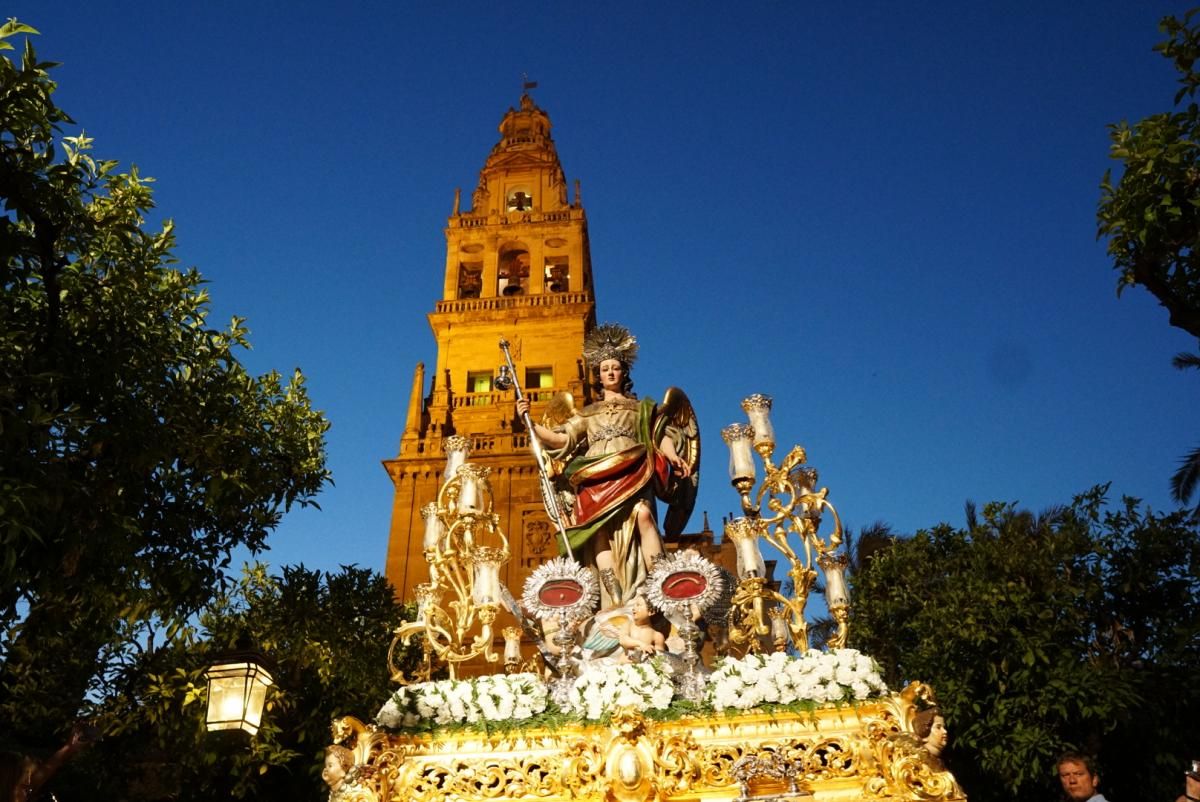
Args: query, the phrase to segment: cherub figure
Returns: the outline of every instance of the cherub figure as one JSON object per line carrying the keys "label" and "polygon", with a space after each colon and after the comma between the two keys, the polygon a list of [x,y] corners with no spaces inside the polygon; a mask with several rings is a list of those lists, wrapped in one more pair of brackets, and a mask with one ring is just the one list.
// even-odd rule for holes
{"label": "cherub figure", "polygon": [[339,790],[346,775],[353,767],[355,763],[353,752],[346,747],[335,744],[327,747],[324,765],[321,775],[322,779],[330,788],[331,796]]}
{"label": "cherub figure", "polygon": [[640,662],[658,653],[666,651],[665,636],[651,625],[652,612],[646,597],[639,592],[629,604],[630,616],[621,626],[618,639],[624,651],[623,662]]}

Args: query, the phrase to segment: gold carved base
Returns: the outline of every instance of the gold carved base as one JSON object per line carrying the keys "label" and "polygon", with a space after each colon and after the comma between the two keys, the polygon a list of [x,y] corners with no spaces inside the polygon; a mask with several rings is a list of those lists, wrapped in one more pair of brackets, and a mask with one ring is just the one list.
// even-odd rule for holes
{"label": "gold carved base", "polygon": [[404,736],[375,731],[348,717],[335,726],[336,737],[354,750],[357,764],[331,798],[334,802],[441,802],[445,800],[603,800],[607,802],[669,802],[688,800],[966,800],[955,780],[914,738],[910,730],[918,685],[900,694],[851,707],[824,708],[811,713],[746,713],[656,723],[631,710],[619,711],[608,725],[568,725],[556,731],[535,730],[491,736],[478,734]]}

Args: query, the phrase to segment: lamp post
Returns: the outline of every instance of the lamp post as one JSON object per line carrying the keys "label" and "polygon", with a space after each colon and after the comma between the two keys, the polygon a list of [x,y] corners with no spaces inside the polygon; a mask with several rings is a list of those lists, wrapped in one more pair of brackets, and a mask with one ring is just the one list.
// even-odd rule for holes
{"label": "lamp post", "polygon": [[250,637],[243,633],[238,639],[233,649],[215,654],[206,672],[208,704],[206,714],[206,728],[223,763],[228,763],[228,770],[221,770],[218,764],[214,782],[218,798],[232,799],[238,780],[234,752],[257,733],[261,725],[267,690],[274,683],[273,674],[275,668],[272,661],[256,649]]}

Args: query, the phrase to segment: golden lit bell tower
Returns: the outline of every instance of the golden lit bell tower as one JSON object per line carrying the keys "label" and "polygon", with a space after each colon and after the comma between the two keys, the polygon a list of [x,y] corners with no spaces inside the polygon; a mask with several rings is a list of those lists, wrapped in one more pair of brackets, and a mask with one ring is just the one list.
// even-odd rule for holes
{"label": "golden lit bell tower", "polygon": [[518,592],[527,574],[556,553],[555,532],[542,507],[536,469],[524,431],[515,431],[514,394],[494,390],[495,371],[503,359],[498,344],[501,338],[509,340],[518,380],[534,401],[534,418],[540,417],[540,405],[558,391],[571,391],[580,405],[584,402],[585,384],[581,357],[584,335],[595,323],[587,224],[576,181],[572,201],[550,132],[550,118],[524,93],[518,110],[510,108],[499,125],[501,137],[486,159],[468,212],[461,210],[458,191],[445,233],[447,243],[443,294],[428,317],[437,342],[437,364],[428,376],[423,363],[417,363],[399,455],[383,462],[395,489],[385,573],[403,599],[412,599],[414,586],[428,580],[428,571],[422,552],[422,506],[436,498],[445,465],[442,439],[456,434],[470,439],[471,461],[489,467],[501,528],[508,534],[513,554],[500,580]]}

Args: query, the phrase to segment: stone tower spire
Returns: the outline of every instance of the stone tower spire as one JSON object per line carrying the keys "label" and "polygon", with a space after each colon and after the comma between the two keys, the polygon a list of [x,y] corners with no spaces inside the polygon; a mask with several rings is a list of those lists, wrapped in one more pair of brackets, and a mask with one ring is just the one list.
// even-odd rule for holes
{"label": "stone tower spire", "polygon": [[412,587],[428,577],[421,551],[423,525],[419,508],[436,497],[444,461],[441,440],[453,434],[468,436],[473,446],[472,460],[489,466],[502,527],[509,537],[514,554],[502,579],[508,587],[520,587],[525,575],[555,552],[552,530],[541,505],[536,472],[525,435],[515,418],[512,393],[494,391],[493,380],[501,358],[498,343],[502,337],[510,341],[519,380],[534,401],[534,418],[557,391],[571,391],[579,404],[589,395],[579,363],[585,333],[596,323],[586,217],[582,204],[568,202],[568,186],[551,133],[550,117],[524,93],[517,108],[509,108],[499,124],[500,139],[485,159],[467,211],[457,202],[444,230],[446,246],[442,293],[428,317],[438,349],[430,394],[421,399],[423,376],[418,369],[398,455],[383,462],[395,488],[386,573],[403,598],[413,598]]}

